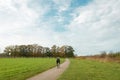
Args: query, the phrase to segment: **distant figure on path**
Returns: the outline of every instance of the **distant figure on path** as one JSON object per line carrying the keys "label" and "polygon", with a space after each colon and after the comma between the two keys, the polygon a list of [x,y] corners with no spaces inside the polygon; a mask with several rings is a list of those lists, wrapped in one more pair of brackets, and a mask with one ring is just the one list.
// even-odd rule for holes
{"label": "distant figure on path", "polygon": [[60,66],[60,58],[58,56],[56,60],[57,68],[61,67]]}

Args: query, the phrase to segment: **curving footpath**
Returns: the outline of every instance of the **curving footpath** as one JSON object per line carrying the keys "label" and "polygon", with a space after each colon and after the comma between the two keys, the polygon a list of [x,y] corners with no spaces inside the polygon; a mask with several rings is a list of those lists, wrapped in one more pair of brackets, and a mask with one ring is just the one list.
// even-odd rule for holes
{"label": "curving footpath", "polygon": [[39,74],[28,79],[26,80],[56,80],[68,67],[70,62],[69,59],[66,59],[66,61],[60,65],[60,68],[55,67],[46,71]]}

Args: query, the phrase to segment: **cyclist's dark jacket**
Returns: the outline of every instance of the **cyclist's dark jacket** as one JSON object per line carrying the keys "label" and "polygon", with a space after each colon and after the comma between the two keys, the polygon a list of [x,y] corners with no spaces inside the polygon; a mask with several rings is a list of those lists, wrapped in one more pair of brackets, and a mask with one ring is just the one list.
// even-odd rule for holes
{"label": "cyclist's dark jacket", "polygon": [[57,57],[56,63],[60,63],[60,59],[58,58]]}

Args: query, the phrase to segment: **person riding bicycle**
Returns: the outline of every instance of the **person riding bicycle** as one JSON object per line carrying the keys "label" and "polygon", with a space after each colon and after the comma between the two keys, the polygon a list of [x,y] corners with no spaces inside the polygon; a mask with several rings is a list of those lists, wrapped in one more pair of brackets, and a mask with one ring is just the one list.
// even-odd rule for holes
{"label": "person riding bicycle", "polygon": [[60,58],[58,56],[56,60],[57,68],[59,68],[60,62]]}

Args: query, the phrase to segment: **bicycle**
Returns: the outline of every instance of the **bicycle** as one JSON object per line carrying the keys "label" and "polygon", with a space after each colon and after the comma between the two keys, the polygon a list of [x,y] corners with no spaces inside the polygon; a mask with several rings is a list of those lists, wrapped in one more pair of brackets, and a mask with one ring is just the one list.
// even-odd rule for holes
{"label": "bicycle", "polygon": [[60,63],[57,63],[57,68],[60,68]]}

